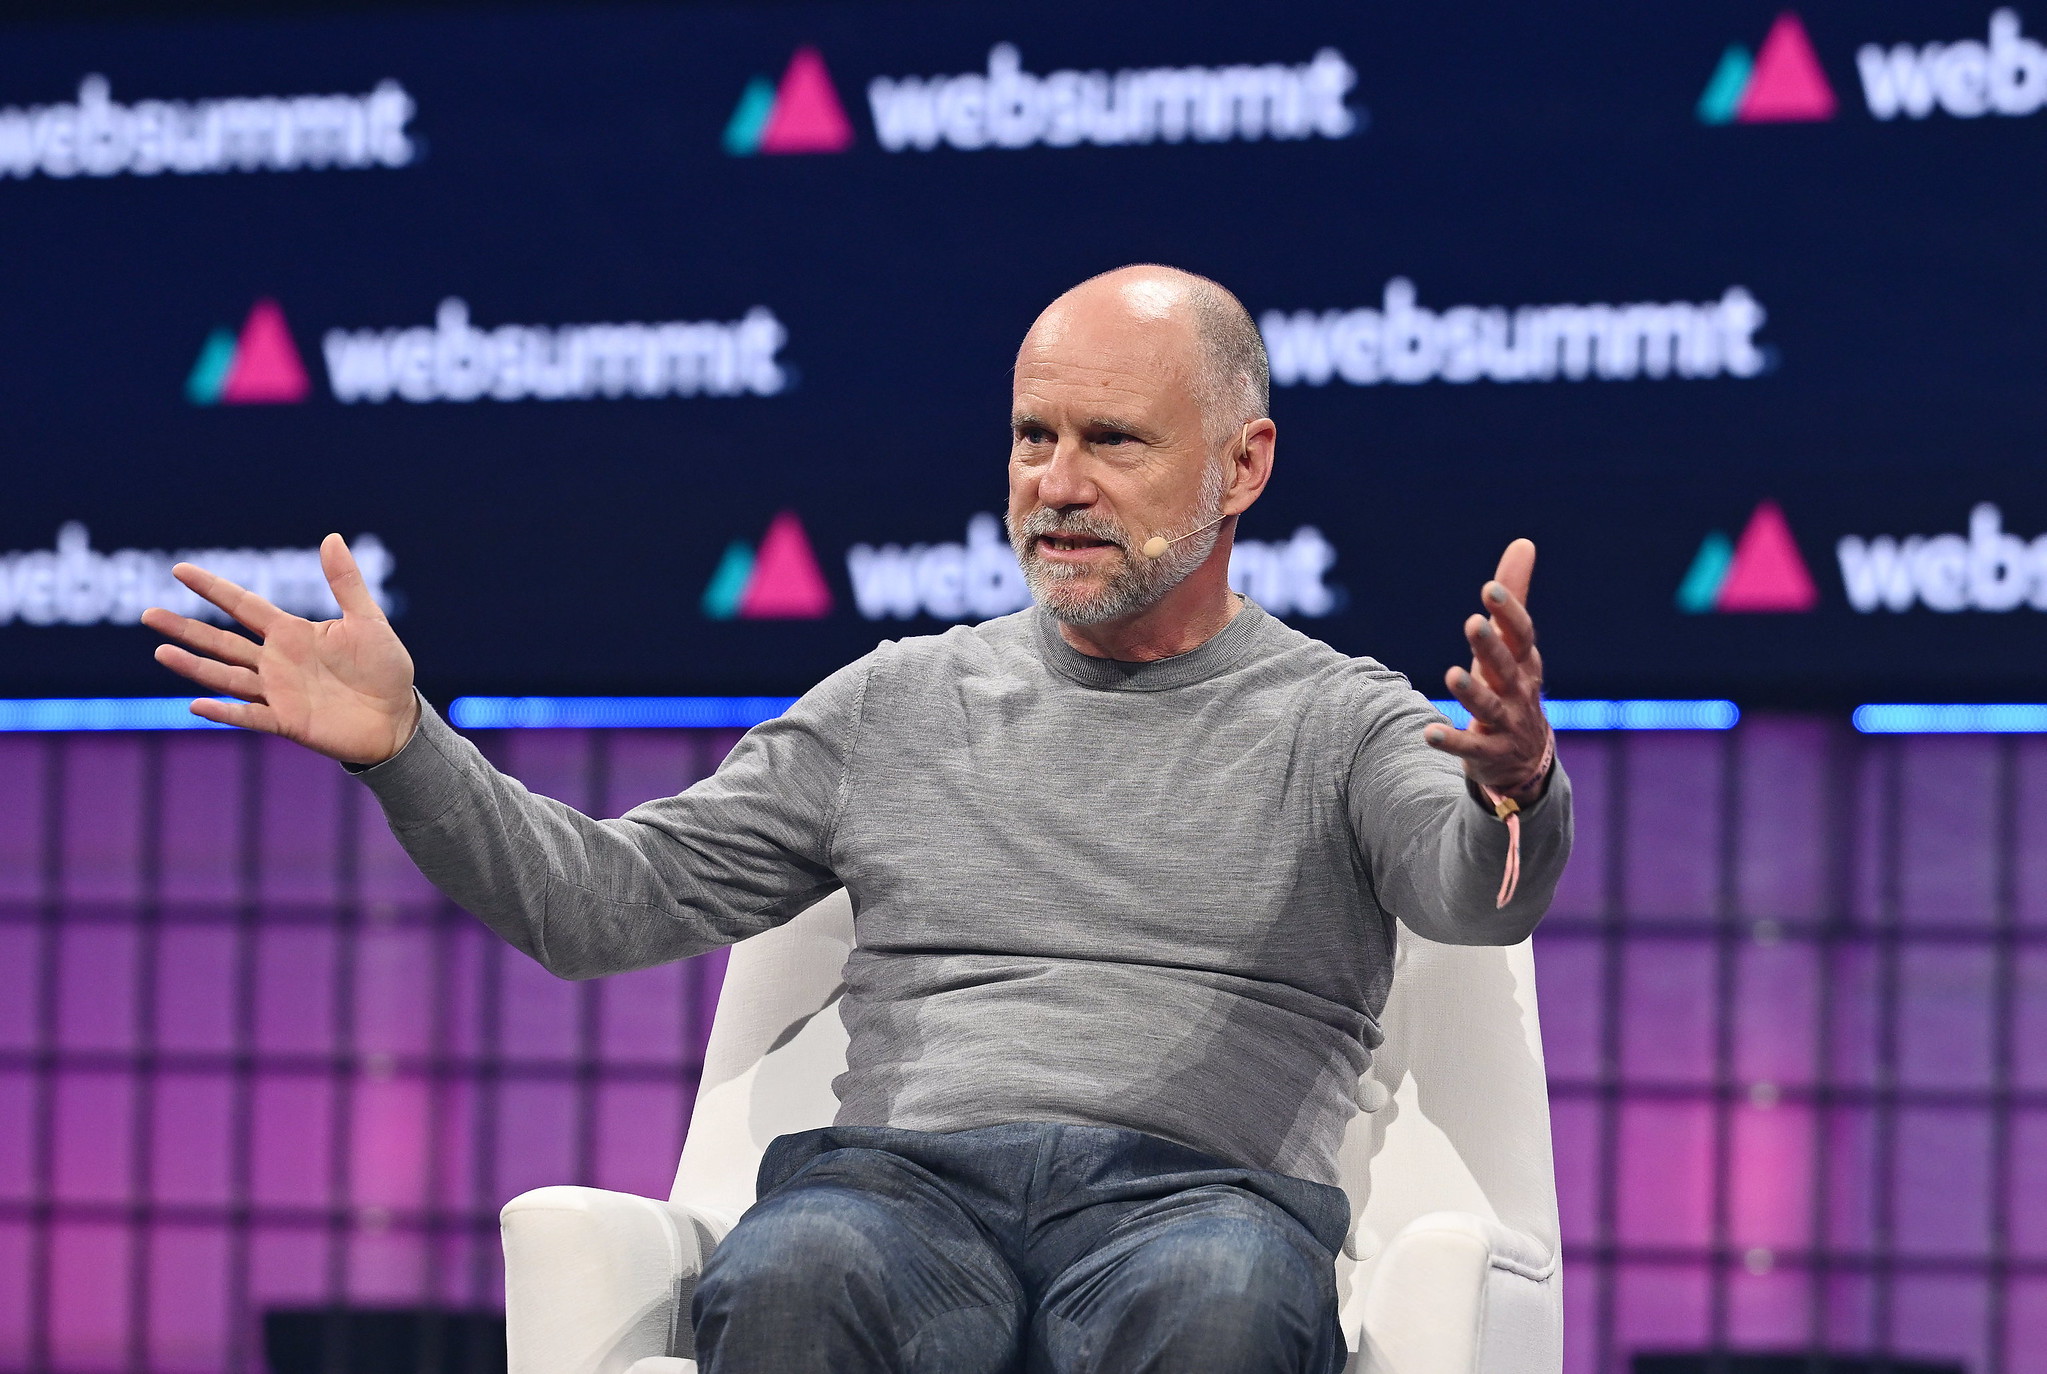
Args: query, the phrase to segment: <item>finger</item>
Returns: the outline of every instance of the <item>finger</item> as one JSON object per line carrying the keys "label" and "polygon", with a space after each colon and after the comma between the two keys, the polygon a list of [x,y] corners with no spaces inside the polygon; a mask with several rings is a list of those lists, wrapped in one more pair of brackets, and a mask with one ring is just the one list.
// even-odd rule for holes
{"label": "finger", "polygon": [[1473,649],[1477,668],[1492,689],[1503,695],[1510,695],[1518,688],[1520,676],[1519,663],[1491,622],[1482,616],[1474,615],[1468,618],[1465,626],[1466,636]]}
{"label": "finger", "polygon": [[382,620],[383,612],[370,595],[356,563],[343,538],[337,533],[329,533],[322,542],[320,552],[323,571],[344,616],[361,616]]}
{"label": "finger", "polygon": [[201,698],[191,702],[188,708],[192,714],[219,723],[272,734],[281,733],[277,718],[269,706]]}
{"label": "finger", "polygon": [[1525,604],[1528,599],[1529,588],[1536,557],[1536,547],[1530,539],[1518,538],[1508,544],[1496,569],[1494,580],[1504,584],[1514,599]]}
{"label": "finger", "polygon": [[260,647],[248,639],[215,626],[159,608],[152,607],[144,612],[141,618],[145,626],[191,649],[223,661],[253,668],[259,660]]}
{"label": "finger", "polygon": [[257,634],[264,635],[288,618],[286,614],[264,598],[196,565],[180,562],[172,568],[173,575],[194,592]]}
{"label": "finger", "polygon": [[1424,732],[1424,742],[1440,751],[1467,760],[1490,759],[1501,755],[1505,746],[1499,742],[1501,737],[1483,735],[1471,730],[1461,730],[1439,723],[1427,727]]}
{"label": "finger", "polygon": [[1474,719],[1494,728],[1505,727],[1507,714],[1505,705],[1497,695],[1473,674],[1461,668],[1452,668],[1446,674],[1446,684],[1454,697],[1470,712]]}
{"label": "finger", "polygon": [[251,701],[263,701],[261,681],[256,673],[245,667],[236,666],[201,657],[174,645],[159,645],[154,656],[159,664],[212,691],[225,693]]}
{"label": "finger", "polygon": [[1535,634],[1533,624],[1524,604],[1501,582],[1496,580],[1486,584],[1481,591],[1493,621],[1514,657],[1523,659],[1534,646]]}

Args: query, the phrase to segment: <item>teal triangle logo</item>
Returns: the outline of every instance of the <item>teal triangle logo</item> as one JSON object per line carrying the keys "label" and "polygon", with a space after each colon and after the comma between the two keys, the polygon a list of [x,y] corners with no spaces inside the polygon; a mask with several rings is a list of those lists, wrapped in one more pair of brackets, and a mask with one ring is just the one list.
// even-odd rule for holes
{"label": "teal triangle logo", "polygon": [[744,541],[732,541],[725,550],[702,597],[701,605],[705,616],[715,620],[729,620],[737,616],[754,569],[755,555],[753,548]]}
{"label": "teal triangle logo", "polygon": [[185,385],[186,397],[191,404],[198,406],[212,406],[220,401],[227,377],[234,364],[237,348],[237,336],[226,327],[217,327],[209,333]]}
{"label": "teal triangle logo", "polygon": [[1676,602],[1679,609],[1687,614],[1701,614],[1713,611],[1733,560],[1734,545],[1725,532],[1714,530],[1705,537],[1676,593]]}
{"label": "teal triangle logo", "polygon": [[756,75],[748,82],[726,127],[722,139],[724,150],[732,156],[750,156],[759,151],[763,133],[773,113],[776,99],[775,86],[764,76]]}
{"label": "teal triangle logo", "polygon": [[1709,125],[1724,125],[1734,122],[1753,71],[1754,59],[1743,45],[1733,44],[1725,50],[1697,104],[1696,113],[1700,122]]}

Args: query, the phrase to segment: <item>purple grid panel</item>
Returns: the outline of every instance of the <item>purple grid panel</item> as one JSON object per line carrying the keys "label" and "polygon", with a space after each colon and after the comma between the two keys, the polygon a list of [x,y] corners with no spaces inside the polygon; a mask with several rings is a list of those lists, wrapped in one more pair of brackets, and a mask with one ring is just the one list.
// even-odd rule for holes
{"label": "purple grid panel", "polygon": [[1604,1019],[1603,982],[1606,962],[1602,941],[1573,933],[1537,935],[1536,949],[1541,1027],[1546,1071],[1552,1080],[1594,1079],[1601,1071],[1601,1037]]}
{"label": "purple grid panel", "polygon": [[1868,944],[1840,944],[1831,951],[1830,983],[1829,1054],[1836,1084],[1866,1088],[1876,1083],[1879,1075],[1879,1052],[1881,1048],[1879,992],[1882,972],[1877,948]]}
{"label": "purple grid panel", "polygon": [[1875,1281],[1866,1273],[1836,1273],[1829,1275],[1824,1285],[1822,1336],[1826,1348],[1849,1352],[1871,1351],[1877,1348],[1879,1306]]}
{"label": "purple grid panel", "polygon": [[575,1142],[578,1126],[574,1086],[568,1082],[508,1080],[501,1087],[496,1136],[494,1195],[502,1201],[541,1186],[588,1182],[576,1177]]}
{"label": "purple grid panel", "polygon": [[267,736],[259,742],[262,795],[266,801],[260,813],[260,898],[275,904],[328,904],[338,898],[337,867],[342,786],[356,786],[336,763],[285,741]]}
{"label": "purple grid panel", "polygon": [[1712,800],[1720,796],[1725,770],[1725,746],[1720,734],[1707,732],[1623,736],[1629,776],[1643,783],[1629,788],[1624,826],[1626,907],[1631,920],[1695,919],[1713,917],[1720,903],[1721,808]]}
{"label": "purple grid panel", "polygon": [[596,1091],[596,1153],[593,1186],[645,1196],[666,1197],[672,1185],[683,1140],[683,1129],[693,1097],[679,1082],[603,1082]]}
{"label": "purple grid panel", "polygon": [[1735,1108],[1730,1123],[1731,1162],[1729,1196],[1729,1235],[1736,1247],[1803,1250],[1811,1245],[1816,1117],[1810,1108],[1784,1103],[1768,1107]]}
{"label": "purple grid panel", "polygon": [[1561,1230],[1566,1247],[1597,1243],[1600,1169],[1600,1107],[1595,1101],[1579,1098],[1552,1100],[1552,1134]]}
{"label": "purple grid panel", "polygon": [[95,920],[62,925],[59,931],[57,1042],[68,1049],[114,1051],[134,1048],[138,927],[129,921]]}
{"label": "purple grid panel", "polygon": [[162,1224],[153,1229],[148,1244],[150,1357],[153,1368],[166,1374],[217,1374],[225,1362],[229,1339],[230,1243],[225,1226]]}
{"label": "purple grid panel", "polygon": [[2006,1349],[2025,1353],[2030,1356],[2036,1352],[2047,1351],[2047,1276],[2031,1275],[2014,1280],[2009,1291],[2006,1330]]}
{"label": "purple grid panel", "polygon": [[2047,1108],[2017,1111],[2012,1122],[2011,1149],[2012,1176],[2010,1193],[2006,1201],[2011,1246],[2016,1255],[2034,1261],[2047,1261]]}
{"label": "purple grid panel", "polygon": [[1734,1074],[1742,1083],[1808,1086],[1817,1079],[1817,1009],[1820,1003],[1821,955],[1814,943],[1781,941],[1746,943],[1737,953],[1736,998],[1733,1006]]}
{"label": "purple grid panel", "polygon": [[1709,1242],[1711,1230],[1713,1121],[1710,1107],[1703,1103],[1625,1100],[1619,1111],[1620,1175],[1618,1237],[1624,1244],[1669,1247],[1703,1247]]}
{"label": "purple grid panel", "polygon": [[160,1071],[149,1090],[153,1092],[154,1136],[151,1174],[154,1200],[162,1203],[207,1206],[225,1206],[231,1196],[235,1093],[232,1077],[221,1071]]}
{"label": "purple grid panel", "polygon": [[2034,1092],[2047,1090],[2047,1026],[2047,946],[2020,950],[2017,955],[2013,990],[2015,995],[2013,1042],[2019,1049],[2012,1067],[2015,1087]]}
{"label": "purple grid panel", "polygon": [[55,1137],[60,1143],[55,1155],[53,1185],[58,1200],[91,1202],[126,1202],[130,1195],[137,1078],[133,1072],[75,1068],[55,1077]]}
{"label": "purple grid panel", "polygon": [[50,1331],[52,1363],[61,1370],[118,1370],[123,1366],[129,1319],[128,1269],[132,1239],[129,1227],[97,1222],[59,1222],[52,1227],[50,1262],[52,1295]]}
{"label": "purple grid panel", "polygon": [[328,1204],[332,1131],[333,1095],[329,1074],[269,1072],[257,1076],[253,1085],[252,1124],[252,1193],[257,1203],[318,1208]]}
{"label": "purple grid panel", "polygon": [[1739,912],[1752,919],[1811,921],[1826,915],[1832,901],[1826,831],[1831,810],[1828,786],[1829,743],[1835,728],[1820,720],[1766,716],[1752,719],[1734,737],[1738,758],[1736,902]]}
{"label": "purple grid panel", "polygon": [[1996,908],[1996,847],[2001,831],[2002,797],[1998,783],[2000,738],[1979,736],[1936,736],[1902,738],[1903,762],[1899,868],[1899,915],[1906,925],[1991,925]]}
{"label": "purple grid panel", "polygon": [[0,1275],[8,1276],[8,1280],[0,1283],[0,1365],[13,1368],[25,1367],[28,1359],[30,1322],[30,1285],[25,1281],[30,1267],[31,1242],[28,1224],[0,1220]]}
{"label": "purple grid panel", "polygon": [[1597,1268],[1586,1262],[1566,1261],[1563,1270],[1563,1325],[1564,1347],[1563,1374],[1599,1374],[1598,1332],[1600,1292],[1604,1285]]}
{"label": "purple grid panel", "polygon": [[362,783],[346,778],[341,785],[344,795],[353,794],[354,841],[357,847],[357,886],[371,921],[396,919],[402,912],[417,915],[437,909],[444,900],[412,863],[384,820],[382,811]]}
{"label": "purple grid panel", "polygon": [[433,1112],[428,1081],[416,1074],[397,1074],[383,1058],[372,1058],[364,1073],[355,1080],[352,1093],[350,1183],[353,1204],[389,1212],[421,1210],[430,1204],[429,1177],[432,1161]]}
{"label": "purple grid panel", "polygon": [[[1899,1277],[1893,1293],[1890,1323],[1895,1336],[1895,1353],[1933,1361],[1960,1361],[1967,1370],[1986,1368],[1989,1290],[1984,1279],[1951,1275],[1908,1275]],[[2030,1361],[2041,1353],[2020,1351],[2021,1369],[2034,1368]]]}
{"label": "purple grid panel", "polygon": [[[325,1229],[308,1225],[261,1223],[254,1227],[249,1246],[249,1298],[252,1309],[320,1304],[328,1299],[326,1272],[328,1239]],[[230,1334],[230,1338],[253,1339],[254,1331]]]}
{"label": "purple grid panel", "polygon": [[1706,1346],[1709,1329],[1709,1279],[1704,1265],[1663,1265],[1635,1264],[1621,1266],[1615,1282],[1616,1342],[1622,1352],[1695,1351]]}
{"label": "purple grid panel", "polygon": [[681,962],[606,979],[601,1007],[598,1052],[604,1064],[642,1064],[680,1067],[694,1047],[686,1043],[691,1022],[689,965]]}
{"label": "purple grid panel", "polygon": [[0,827],[0,902],[32,902],[42,897],[44,836],[41,822],[47,806],[43,791],[46,777],[46,751],[60,746],[58,740],[8,734],[0,737],[0,815],[11,819]]}
{"label": "purple grid panel", "polygon": [[1653,1034],[1625,1034],[1622,1043],[1622,1070],[1624,1082],[1710,1083],[1714,1070],[1715,1024],[1717,1014],[1715,950],[1711,940],[1685,938],[1637,941],[1625,947],[1622,1019],[1624,1026],[1655,1027]]}
{"label": "purple grid panel", "polygon": [[1857,1106],[1833,1106],[1824,1121],[1827,1194],[1822,1241],[1834,1250],[1861,1251],[1873,1246],[1876,1234],[1876,1189],[1888,1180],[1879,1179],[1877,1169],[1878,1126],[1873,1110]]}
{"label": "purple grid panel", "polygon": [[1782,1350],[1804,1348],[1809,1336],[1810,1276],[1800,1268],[1775,1268],[1759,1275],[1737,1267],[1730,1276],[1728,1294],[1728,1342],[1733,1348],[1755,1350]]}
{"label": "purple grid panel", "polygon": [[72,901],[133,902],[140,894],[139,860],[141,851],[143,738],[130,735],[71,736],[65,743],[65,783],[62,794],[63,894]]}
{"label": "purple grid panel", "polygon": [[2012,819],[2016,826],[2015,914],[2020,926],[2035,929],[2047,927],[2047,737],[2027,737],[2017,741],[2017,813]]}
{"label": "purple grid panel", "polygon": [[40,987],[41,932],[23,916],[0,909],[0,1050],[31,1048],[38,1034],[38,1018],[44,989]]}
{"label": "purple grid panel", "polygon": [[1988,1253],[1992,1193],[1991,1164],[1992,1123],[1988,1110],[1942,1106],[1902,1108],[1897,1112],[1893,1188],[1898,1248],[1902,1254],[1962,1258]]}
{"label": "purple grid panel", "polygon": [[1904,947],[1899,956],[1899,1081],[1903,1086],[1932,1089],[1987,1088],[1991,1085],[1994,1042],[1991,1018],[1997,959],[1994,949],[1937,945]]}
{"label": "purple grid panel", "polygon": [[354,1038],[357,1049],[367,1055],[422,1057],[432,1052],[438,982],[435,975],[435,932],[422,924],[392,925],[373,919],[370,927],[359,932],[356,940]]}
{"label": "purple grid panel", "polygon": [[[1894,816],[1907,808],[1904,800],[1893,800],[1905,771],[1902,752],[1896,740],[1885,739],[1862,749],[1850,768],[1851,788],[1847,804],[1849,824],[1845,839],[1851,915],[1861,926],[1874,926],[1889,918],[1886,914],[1887,903],[1895,896],[1891,828]],[[1895,821],[1901,830],[1904,823],[1901,816]]]}
{"label": "purple grid panel", "polygon": [[423,1233],[409,1229],[392,1229],[379,1213],[369,1212],[347,1240],[347,1300],[355,1304],[371,1306],[411,1305],[417,1302],[426,1285],[426,1272],[429,1261],[429,1242]]}
{"label": "purple grid panel", "polygon": [[257,977],[256,1010],[257,1043],[267,1052],[314,1054],[333,1050],[333,962],[337,954],[337,933],[331,924],[286,923],[273,912],[269,923],[259,928],[255,937]]}
{"label": "purple grid panel", "polygon": [[1553,901],[1551,915],[1557,918],[1595,918],[1605,913],[1612,763],[1618,746],[1609,738],[1576,738],[1560,741],[1557,749],[1572,782],[1575,828],[1573,852]]}
{"label": "purple grid panel", "polygon": [[166,902],[219,904],[235,901],[241,890],[244,761],[254,741],[239,736],[194,732],[161,739],[162,758],[161,853],[161,892]]}
{"label": "purple grid panel", "polygon": [[[34,1076],[26,1071],[0,1068],[0,1202],[31,1200],[35,1186],[31,1166],[35,1119],[34,1109],[37,1093]],[[9,1272],[0,1268],[0,1275]]]}
{"label": "purple grid panel", "polygon": [[236,935],[233,929],[217,917],[202,924],[196,917],[169,923],[160,931],[157,958],[157,1023],[159,1048],[167,1051],[222,1052],[231,1050],[234,1044]]}
{"label": "purple grid panel", "polygon": [[581,1047],[582,1000],[594,985],[561,981],[525,955],[507,946],[501,946],[495,956],[499,960],[501,1033],[500,1052],[510,1061],[560,1063],[574,1061]]}

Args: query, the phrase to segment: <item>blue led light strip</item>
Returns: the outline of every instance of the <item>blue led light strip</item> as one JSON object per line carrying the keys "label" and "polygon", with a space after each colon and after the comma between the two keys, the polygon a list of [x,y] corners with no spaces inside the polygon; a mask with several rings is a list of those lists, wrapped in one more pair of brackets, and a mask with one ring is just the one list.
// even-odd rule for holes
{"label": "blue led light strip", "polygon": [[[795,701],[795,697],[466,697],[456,697],[447,711],[454,726],[467,729],[600,728],[747,728],[783,714]],[[187,697],[161,698],[98,698],[0,699],[0,732],[50,731],[204,729],[226,728],[189,714]],[[1724,700],[1552,700],[1545,703],[1553,727],[1560,730],[1718,730],[1731,728],[1740,718],[1735,704]],[[1897,732],[2047,730],[2047,706],[1943,707],[1865,707],[1856,712],[1857,727],[1866,731]],[[1864,724],[1865,712],[1949,712],[2032,713],[2033,724]],[[1461,727],[1470,717],[1454,700],[1432,703]]]}
{"label": "blue led light strip", "polygon": [[782,715],[798,698],[792,697],[489,697],[467,696],[455,698],[449,709],[450,722],[461,729],[580,728],[747,728]]}
{"label": "blue led light strip", "polygon": [[230,729],[190,714],[188,696],[159,698],[92,698],[0,699],[0,732],[204,729]]}
{"label": "blue led light strip", "polygon": [[1892,704],[1863,704],[1852,713],[1852,723],[1859,732],[1874,734],[2047,733],[2047,704]]}
{"label": "blue led light strip", "polygon": [[[1607,731],[1620,730],[1725,730],[1734,727],[1741,715],[1733,701],[1717,699],[1632,700],[1550,699],[1544,703],[1553,730]],[[1460,727],[1470,724],[1470,714],[1455,700],[1436,700],[1431,703]]]}

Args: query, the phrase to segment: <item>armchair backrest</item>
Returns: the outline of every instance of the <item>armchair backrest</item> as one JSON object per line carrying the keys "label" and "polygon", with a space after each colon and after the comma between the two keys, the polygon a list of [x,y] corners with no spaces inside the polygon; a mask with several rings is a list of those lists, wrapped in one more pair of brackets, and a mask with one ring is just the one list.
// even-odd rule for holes
{"label": "armchair backrest", "polygon": [[[1339,1269],[1345,1291],[1360,1290],[1381,1247],[1412,1219],[1435,1211],[1471,1212],[1514,1228],[1554,1255],[1559,1240],[1547,1103],[1531,947],[1451,947],[1424,940],[1400,931],[1394,989],[1381,1020],[1386,1037],[1359,1095],[1370,1108],[1353,1120],[1340,1155],[1342,1180],[1355,1209],[1352,1239]],[[850,900],[841,889],[776,929],[745,941],[732,950],[673,1194],[725,1231],[751,1203],[760,1157],[776,1135],[829,1125],[838,1108],[831,1081],[844,1070],[847,1035],[835,1008],[854,934]]]}

